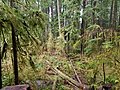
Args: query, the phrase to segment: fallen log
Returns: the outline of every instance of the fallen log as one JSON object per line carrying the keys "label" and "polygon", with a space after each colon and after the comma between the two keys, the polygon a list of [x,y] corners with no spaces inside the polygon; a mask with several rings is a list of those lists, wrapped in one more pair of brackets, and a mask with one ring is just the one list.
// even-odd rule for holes
{"label": "fallen log", "polygon": [[77,81],[71,78],[59,70],[55,67],[48,61],[46,59],[47,64],[51,67],[52,70],[62,78],[69,81],[70,82],[79,88],[83,90],[90,90],[90,86],[80,83]]}

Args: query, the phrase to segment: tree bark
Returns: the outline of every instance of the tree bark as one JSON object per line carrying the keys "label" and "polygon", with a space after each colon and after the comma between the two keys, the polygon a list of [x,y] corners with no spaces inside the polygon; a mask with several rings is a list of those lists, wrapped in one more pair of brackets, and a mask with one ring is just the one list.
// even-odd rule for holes
{"label": "tree bark", "polygon": [[52,70],[62,78],[70,82],[74,85],[78,87],[79,89],[86,90],[90,90],[90,87],[87,85],[83,85],[85,84],[80,83],[77,81],[71,78],[56,68],[57,67],[52,66],[52,64],[48,61],[46,59],[46,63],[50,66]]}
{"label": "tree bark", "polygon": [[[81,34],[80,32],[81,37],[82,37],[84,33],[85,25],[85,21],[83,16],[81,26]],[[80,52],[82,55],[84,52],[83,49],[84,51],[83,43],[83,39],[81,38],[81,39]],[[86,5],[87,0],[83,0],[83,9],[82,7],[83,11],[83,13]]]}
{"label": "tree bark", "polygon": [[1,66],[2,62],[1,51],[1,45],[0,47],[0,90],[2,87],[2,66],[1,68],[2,64]]}
{"label": "tree bark", "polygon": [[14,27],[12,23],[11,22],[12,34],[12,43],[13,53],[13,57],[14,67],[13,65],[14,69],[15,81],[15,85],[18,85],[18,66],[17,53],[17,49],[16,36],[16,32]]}
{"label": "tree bark", "polygon": [[117,20],[117,0],[115,0],[114,3],[114,9],[113,22],[113,29],[116,30]]}
{"label": "tree bark", "polygon": [[97,1],[95,0],[93,2],[93,14],[92,12],[93,18],[93,24],[97,23],[96,22],[95,12],[96,10],[95,9]]}
{"label": "tree bark", "polygon": [[[16,37],[16,30],[12,22],[10,22],[12,31],[12,41],[13,55],[13,62],[14,74],[15,78],[14,76],[15,84],[16,85],[18,85],[18,66],[17,53],[17,45],[16,40],[17,42]],[[13,3],[15,2],[12,0],[10,1],[10,5],[13,9],[14,5]]]}
{"label": "tree bark", "polygon": [[[2,87],[2,53],[1,48],[2,50],[1,41],[0,44],[0,90]],[[0,30],[2,30],[1,25],[0,26]],[[0,34],[1,36],[1,32]]]}
{"label": "tree bark", "polygon": [[[60,9],[59,0],[57,0],[57,7],[58,19],[59,31],[61,29],[60,18]],[[60,31],[60,33],[61,33],[61,32]]]}
{"label": "tree bark", "polygon": [[[119,29],[120,25],[120,14],[119,12],[119,16],[118,25],[118,30],[116,31],[120,32],[120,27]],[[119,47],[119,44],[118,45]]]}
{"label": "tree bark", "polygon": [[105,69],[105,64],[103,62],[103,73],[104,83],[105,85],[106,80]]}
{"label": "tree bark", "polygon": [[49,29],[51,30],[55,30],[53,29],[54,27],[53,23],[54,21],[53,22],[54,16],[54,1],[51,1],[51,5],[47,8],[49,8],[48,13],[49,11],[48,15],[49,13]]}
{"label": "tree bark", "polygon": [[112,0],[111,8],[110,13],[110,22],[109,27],[114,30],[116,29],[117,21],[116,23],[117,19],[117,0]]}
{"label": "tree bark", "polygon": [[112,0],[111,8],[110,13],[110,23],[109,25],[111,28],[112,22],[113,13],[112,15],[113,9],[113,1],[115,0]]}

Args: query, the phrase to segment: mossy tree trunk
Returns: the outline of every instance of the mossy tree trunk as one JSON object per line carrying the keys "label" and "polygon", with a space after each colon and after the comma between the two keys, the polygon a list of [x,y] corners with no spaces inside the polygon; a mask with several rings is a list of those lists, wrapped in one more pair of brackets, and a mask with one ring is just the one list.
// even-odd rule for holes
{"label": "mossy tree trunk", "polygon": [[[81,31],[80,35],[83,36],[85,27],[85,20],[83,16],[81,26]],[[80,53],[83,54],[84,50],[83,43],[83,39],[81,38]],[[82,10],[83,8],[83,13],[86,6],[87,0],[83,0],[83,4],[82,2],[83,5]]]}
{"label": "mossy tree trunk", "polygon": [[[16,85],[18,85],[18,66],[17,53],[17,45],[16,40],[17,42],[16,37],[16,29],[11,21],[12,36],[12,41],[13,55],[13,64],[14,74],[15,78],[14,76],[15,84]],[[14,7],[13,2],[13,0],[10,1],[10,6],[13,7]]]}
{"label": "mossy tree trunk", "polygon": [[[0,90],[2,87],[2,54],[1,50],[2,46],[1,45],[1,41],[0,43]],[[0,34],[1,36],[1,32]],[[0,26],[1,27],[1,24]],[[0,29],[1,31],[1,28]]]}
{"label": "mossy tree trunk", "polygon": [[14,76],[15,80],[15,85],[19,84],[18,83],[18,66],[17,53],[17,49],[16,36],[16,32],[14,27],[12,23],[11,25],[12,29],[12,41],[13,55],[13,63],[14,67],[13,65],[14,69],[14,73],[15,77]]}

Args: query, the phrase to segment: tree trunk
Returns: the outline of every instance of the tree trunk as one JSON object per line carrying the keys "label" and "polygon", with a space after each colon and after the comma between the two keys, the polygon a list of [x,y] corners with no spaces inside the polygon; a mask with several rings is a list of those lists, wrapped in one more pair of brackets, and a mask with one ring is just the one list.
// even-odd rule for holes
{"label": "tree trunk", "polygon": [[38,10],[40,10],[41,9],[40,4],[40,0],[37,0],[38,4]]}
{"label": "tree trunk", "polygon": [[48,19],[49,17],[48,23],[49,21],[48,26],[48,31],[52,30],[51,29],[52,16],[52,9],[50,5],[48,8],[48,16],[49,14]]}
{"label": "tree trunk", "polygon": [[[60,18],[60,9],[59,0],[57,0],[57,7],[58,19],[59,31],[61,29]],[[59,33],[61,33],[60,31]]]}
{"label": "tree trunk", "polygon": [[[55,0],[55,10],[56,18],[58,15],[57,4],[57,0]],[[57,17],[57,19],[58,19],[58,18]]]}
{"label": "tree trunk", "polygon": [[3,39],[4,43],[2,48],[2,41],[0,44],[0,88],[2,88],[2,60],[4,55],[7,50],[7,46],[8,46],[5,40],[5,38],[4,34],[2,30],[2,25],[0,23],[0,30],[1,30],[0,34],[2,34],[1,37],[3,34]]}
{"label": "tree trunk", "polygon": [[[1,52],[2,48],[2,43],[0,41],[0,90],[2,87],[2,50]],[[0,23],[0,30],[1,30],[3,30],[2,29],[1,26],[1,25]],[[0,31],[0,36],[1,34],[1,32],[2,31]]]}
{"label": "tree trunk", "polygon": [[106,81],[105,69],[105,64],[103,62],[103,73],[104,85]]}
{"label": "tree trunk", "polygon": [[[13,63],[14,67],[13,65],[14,69],[14,74],[15,78],[14,76],[15,80],[15,85],[18,85],[18,66],[17,53],[17,49],[16,36],[16,30],[12,22],[11,22],[12,36],[12,41],[13,55],[13,59],[14,65]],[[13,7],[14,7],[13,3],[15,2],[12,0],[10,2],[10,6]]]}
{"label": "tree trunk", "polygon": [[0,48],[0,90],[2,87],[2,68],[1,65],[2,67],[2,63],[1,50],[1,45]]}
{"label": "tree trunk", "polygon": [[[84,33],[85,25],[85,21],[83,16],[81,26],[81,31],[80,35],[82,36]],[[84,50],[83,52],[84,49],[83,44],[83,39],[81,38],[80,53],[83,54]],[[83,9],[82,7],[83,11],[83,13],[86,5],[87,0],[83,0]]]}
{"label": "tree trunk", "polygon": [[58,19],[59,30],[59,34],[60,38],[64,40],[64,34],[61,30],[61,19],[60,21],[61,17],[60,19],[60,12],[61,12],[60,8],[61,10],[60,5],[60,0],[57,0],[57,7]]}
{"label": "tree trunk", "polygon": [[15,81],[15,85],[18,85],[18,66],[17,53],[17,49],[16,36],[16,32],[14,27],[12,23],[11,22],[12,34],[12,42],[13,54],[14,68]]}
{"label": "tree trunk", "polygon": [[120,27],[119,29],[120,25],[120,14],[119,12],[119,16],[118,25],[118,30],[120,33]]}
{"label": "tree trunk", "polygon": [[[82,19],[81,28],[81,35],[84,34],[85,25],[85,21],[83,17]],[[86,3],[88,1],[85,0],[83,0],[83,13],[86,5]]]}
{"label": "tree trunk", "polygon": [[119,17],[118,26],[120,26],[120,14],[119,12]]}
{"label": "tree trunk", "polygon": [[49,12],[48,10],[49,14],[49,29],[52,30],[53,29],[54,31],[53,27],[54,28],[53,22],[54,22],[53,18],[54,20],[54,1],[51,1],[51,5],[49,7]]}
{"label": "tree trunk", "polygon": [[92,12],[93,18],[93,24],[97,23],[96,22],[95,12],[96,10],[95,9],[97,1],[94,1],[93,4],[93,14]]}
{"label": "tree trunk", "polygon": [[112,15],[113,9],[113,0],[112,1],[110,13],[110,22],[109,26],[111,27],[112,21],[112,17],[113,13]]}
{"label": "tree trunk", "polygon": [[113,29],[116,30],[116,28],[117,22],[116,24],[117,20],[117,0],[115,0],[114,3],[114,9],[113,22]]}
{"label": "tree trunk", "polygon": [[110,28],[115,30],[116,29],[117,21],[117,0],[112,0],[111,8],[110,15],[110,22],[109,26]]}

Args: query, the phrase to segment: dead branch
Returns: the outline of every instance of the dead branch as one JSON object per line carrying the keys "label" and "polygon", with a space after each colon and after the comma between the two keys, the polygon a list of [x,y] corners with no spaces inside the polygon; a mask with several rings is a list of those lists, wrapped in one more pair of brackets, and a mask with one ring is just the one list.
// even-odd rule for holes
{"label": "dead branch", "polygon": [[88,90],[89,88],[89,86],[87,85],[83,85],[85,84],[80,83],[77,81],[71,78],[59,70],[55,67],[47,60],[46,59],[47,64],[51,67],[52,70],[62,78],[69,81],[70,82],[76,86],[84,90]]}

